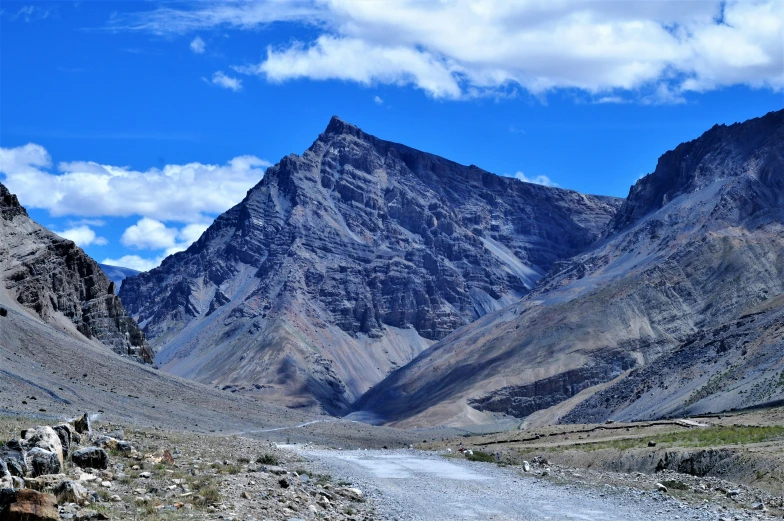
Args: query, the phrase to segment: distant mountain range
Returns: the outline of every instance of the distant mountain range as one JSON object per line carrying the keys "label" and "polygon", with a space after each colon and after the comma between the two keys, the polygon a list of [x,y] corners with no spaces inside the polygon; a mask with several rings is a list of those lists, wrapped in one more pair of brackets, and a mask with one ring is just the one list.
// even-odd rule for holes
{"label": "distant mountain range", "polygon": [[140,274],[140,271],[129,268],[122,267],[99,263],[100,267],[110,280],[115,283],[115,286],[118,292],[124,279]]}
{"label": "distant mountain range", "polygon": [[71,337],[149,363],[154,358],[165,371],[275,404],[408,426],[481,423],[501,414],[524,418],[528,424],[644,419],[722,411],[784,401],[784,110],[742,123],[715,126],[700,137],[662,155],[654,172],[637,181],[625,200],[524,183],[373,137],[336,117],[303,155],[289,155],[273,166],[239,204],[220,216],[198,241],[147,273],[97,264],[73,244],[34,224],[14,196],[0,184],[0,304],[30,315]]}

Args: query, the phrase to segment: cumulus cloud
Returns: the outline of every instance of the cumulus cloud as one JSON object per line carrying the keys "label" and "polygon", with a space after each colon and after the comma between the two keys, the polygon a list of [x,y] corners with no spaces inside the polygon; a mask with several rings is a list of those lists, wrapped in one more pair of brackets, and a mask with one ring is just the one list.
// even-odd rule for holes
{"label": "cumulus cloud", "polygon": [[242,86],[242,81],[237,78],[231,77],[227,75],[221,71],[218,71],[213,74],[210,82],[215,85],[237,92],[241,90]]}
{"label": "cumulus cloud", "polygon": [[460,99],[523,89],[537,96],[558,88],[579,89],[608,100],[623,91],[636,91],[649,102],[669,103],[681,101],[683,92],[700,92],[737,84],[780,90],[784,87],[784,16],[784,0],[707,0],[698,2],[536,1],[509,2],[505,0],[432,2],[409,0],[381,4],[362,0],[280,1],[272,2],[208,2],[185,10],[166,6],[113,20],[114,27],[166,34],[227,27],[253,29],[275,22],[296,22],[316,29],[314,40],[269,46],[262,62],[237,68],[244,73],[257,74],[275,83],[303,77],[315,80],[337,79],[367,84],[379,83],[412,85],[437,98]]}
{"label": "cumulus cloud", "polygon": [[164,257],[162,256],[154,258],[144,258],[138,255],[125,255],[119,258],[106,258],[101,261],[102,264],[130,268],[139,271],[148,271],[160,265]]}
{"label": "cumulus cloud", "polygon": [[56,234],[72,241],[79,247],[84,247],[92,245],[104,245],[108,244],[108,240],[106,238],[99,236],[88,225],[80,225],[61,231],[55,231]]}
{"label": "cumulus cloud", "polygon": [[204,54],[206,45],[203,39],[197,36],[190,42],[190,49],[196,54]]}
{"label": "cumulus cloud", "polygon": [[165,249],[167,255],[183,251],[201,236],[209,225],[205,223],[196,223],[190,224],[180,229],[166,226],[163,222],[145,217],[125,230],[121,238],[121,244],[138,249],[160,250]]}
{"label": "cumulus cloud", "polygon": [[544,175],[539,175],[531,177],[526,176],[522,171],[517,171],[513,177],[527,183],[537,184],[552,187],[558,187],[559,185],[552,181],[548,176]]}
{"label": "cumulus cloud", "polygon": [[190,224],[199,224],[209,221],[210,216],[223,212],[241,201],[248,189],[258,183],[270,163],[255,156],[237,156],[224,165],[201,164],[197,162],[180,165],[172,164],[140,171],[123,166],[106,165],[88,161],[60,162],[54,170],[51,158],[45,148],[35,143],[14,148],[0,148],[0,172],[5,176],[4,183],[30,208],[47,209],[53,217],[71,216],[88,218],[142,216],[160,221],[171,221]]}

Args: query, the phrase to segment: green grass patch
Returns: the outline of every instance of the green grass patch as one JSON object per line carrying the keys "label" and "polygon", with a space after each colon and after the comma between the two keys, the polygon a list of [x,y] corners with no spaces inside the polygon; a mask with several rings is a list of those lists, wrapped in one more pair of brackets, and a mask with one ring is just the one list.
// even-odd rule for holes
{"label": "green grass patch", "polygon": [[726,445],[742,445],[784,439],[784,426],[715,426],[704,428],[696,428],[678,432],[663,434],[639,438],[603,441],[592,443],[586,443],[574,446],[560,446],[560,450],[574,449],[588,451],[604,449],[615,449],[622,450],[647,447],[650,440],[655,441],[657,447],[706,447]]}
{"label": "green grass patch", "polygon": [[481,451],[475,450],[472,454],[467,456],[466,459],[470,461],[489,462],[495,462],[495,457],[491,454]]}

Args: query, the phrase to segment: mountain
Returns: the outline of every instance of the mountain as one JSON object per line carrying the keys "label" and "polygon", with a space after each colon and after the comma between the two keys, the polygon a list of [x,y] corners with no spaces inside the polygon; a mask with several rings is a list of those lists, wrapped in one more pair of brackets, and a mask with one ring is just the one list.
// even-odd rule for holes
{"label": "mountain", "polygon": [[357,403],[356,408],[383,421],[407,425],[481,421],[486,413],[508,413],[534,423],[645,419],[748,407],[784,399],[784,135],[784,110],[739,124],[715,126],[700,137],[662,155],[654,172],[637,181],[600,241],[574,258],[555,264],[552,271],[521,301],[461,328],[419,355],[416,359],[378,384]]}
{"label": "mountain", "polygon": [[335,117],[303,156],[289,155],[271,168],[241,203],[220,216],[198,241],[185,251],[166,258],[158,268],[126,280],[119,294],[157,351],[156,360],[166,371],[231,390],[262,395],[264,399],[292,407],[320,408],[336,415],[347,411],[351,403],[392,370],[406,364],[419,353],[454,330],[520,299],[556,262],[571,257],[595,241],[612,220],[622,200],[525,183],[379,139]]}
{"label": "mountain", "polygon": [[99,263],[99,266],[111,281],[114,282],[116,290],[119,291],[119,289],[122,285],[122,283],[126,278],[134,276],[140,273],[140,271],[128,268],[122,267]]}
{"label": "mountain", "polygon": [[71,241],[61,238],[31,220],[15,195],[11,194],[4,185],[0,184],[0,286],[14,302],[35,313],[41,320],[75,337],[102,344],[116,352],[152,364],[152,352],[146,342],[144,334],[133,319],[126,312],[120,300],[115,294],[115,287],[96,263]]}

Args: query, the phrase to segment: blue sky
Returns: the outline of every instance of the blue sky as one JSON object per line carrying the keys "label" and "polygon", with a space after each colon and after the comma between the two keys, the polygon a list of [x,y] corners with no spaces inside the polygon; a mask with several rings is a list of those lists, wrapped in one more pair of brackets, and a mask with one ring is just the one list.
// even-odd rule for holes
{"label": "blue sky", "polygon": [[303,152],[336,114],[375,135],[497,173],[591,193],[624,196],[636,179],[654,169],[658,156],[679,143],[696,137],[715,124],[740,121],[784,107],[784,6],[780,0],[753,2],[643,2],[513,3],[423,2],[293,1],[270,2],[2,2],[0,20],[0,177],[40,223],[78,242],[94,259],[147,269],[194,241],[214,217],[234,204],[262,177],[265,168],[287,154]]}

